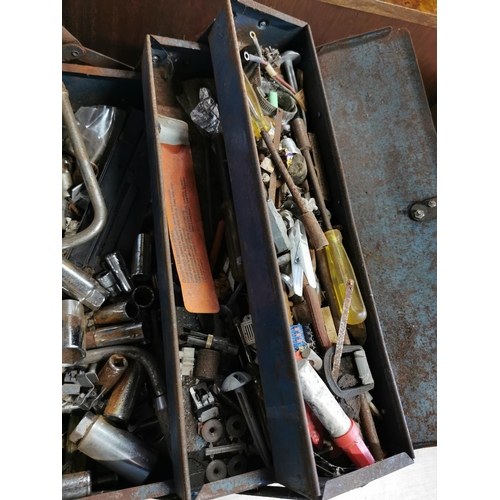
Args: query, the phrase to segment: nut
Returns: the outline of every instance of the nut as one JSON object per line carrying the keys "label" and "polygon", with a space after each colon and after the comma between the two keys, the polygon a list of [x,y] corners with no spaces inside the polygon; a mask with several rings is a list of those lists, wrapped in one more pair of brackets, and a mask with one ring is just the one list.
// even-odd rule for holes
{"label": "nut", "polygon": [[420,220],[424,218],[425,216],[425,212],[423,210],[419,209],[415,211],[413,215],[415,219]]}

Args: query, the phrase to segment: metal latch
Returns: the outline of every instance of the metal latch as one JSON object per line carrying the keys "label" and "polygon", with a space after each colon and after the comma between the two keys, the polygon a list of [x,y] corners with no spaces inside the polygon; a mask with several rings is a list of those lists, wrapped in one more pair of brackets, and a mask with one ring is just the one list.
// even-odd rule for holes
{"label": "metal latch", "polygon": [[423,222],[436,219],[437,217],[437,197],[433,197],[422,201],[416,202],[411,206],[410,211],[410,217],[414,220],[418,222]]}

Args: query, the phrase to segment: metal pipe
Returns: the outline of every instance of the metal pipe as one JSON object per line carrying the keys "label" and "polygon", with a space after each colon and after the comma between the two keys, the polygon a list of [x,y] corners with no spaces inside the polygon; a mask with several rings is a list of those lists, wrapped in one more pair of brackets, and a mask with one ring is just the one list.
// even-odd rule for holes
{"label": "metal pipe", "polygon": [[130,322],[137,318],[139,314],[139,310],[136,303],[132,300],[122,302],[113,304],[102,308],[94,314],[94,320],[96,325],[113,325]]}
{"label": "metal pipe", "polygon": [[75,300],[62,300],[62,367],[69,367],[74,365],[85,356],[85,322],[84,309],[81,303]]}
{"label": "metal pipe", "polygon": [[89,350],[136,342],[144,340],[144,335],[141,322],[135,323],[112,326],[108,326],[91,331],[86,333],[86,349]]}
{"label": "metal pipe", "polygon": [[107,467],[134,484],[143,484],[156,464],[159,455],[158,451],[148,446],[137,437],[125,430],[116,428],[106,421],[104,417],[87,412],[69,438],[77,444],[79,451]]}
{"label": "metal pipe", "polygon": [[89,241],[102,231],[105,225],[107,215],[107,211],[102,194],[91,164],[75,117],[71,105],[68,92],[63,82],[62,85],[62,117],[72,144],[74,153],[93,208],[94,216],[92,223],[85,229],[76,234],[62,239],[62,249],[71,248]]}
{"label": "metal pipe", "polygon": [[90,471],[84,471],[82,472],[67,474],[62,476],[62,500],[70,500],[90,496],[92,492],[91,474]]}
{"label": "metal pipe", "polygon": [[131,361],[127,370],[113,391],[106,406],[103,414],[107,419],[118,427],[122,428],[126,428],[128,424],[136,402],[139,395],[140,389],[144,379],[144,372],[140,363],[136,361]]}
{"label": "metal pipe", "polygon": [[132,254],[133,254],[130,273],[131,279],[135,282],[148,282],[151,278],[151,258],[152,248],[150,235],[145,233],[140,233],[135,240]]}
{"label": "metal pipe", "polygon": [[109,292],[102,287],[98,282],[89,276],[69,261],[63,258],[62,261],[62,287],[63,291],[73,298],[77,300],[90,309],[96,312],[101,306],[109,296]]}
{"label": "metal pipe", "polygon": [[64,231],[66,227],[66,218],[68,203],[69,194],[69,190],[72,186],[73,182],[71,172],[69,166],[70,165],[69,161],[65,160],[63,155],[62,164],[62,230]]}

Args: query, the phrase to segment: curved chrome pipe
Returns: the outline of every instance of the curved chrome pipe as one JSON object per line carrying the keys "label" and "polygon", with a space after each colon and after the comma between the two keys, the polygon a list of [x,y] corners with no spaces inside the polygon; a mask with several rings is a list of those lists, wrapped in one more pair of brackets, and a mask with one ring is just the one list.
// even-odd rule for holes
{"label": "curved chrome pipe", "polygon": [[62,239],[62,250],[67,249],[84,243],[93,238],[103,230],[107,216],[107,211],[102,194],[91,164],[75,117],[70,102],[68,92],[63,82],[62,87],[62,115],[63,121],[67,129],[80,170],[91,201],[94,212],[94,217],[92,223],[85,229],[71,236],[66,237]]}

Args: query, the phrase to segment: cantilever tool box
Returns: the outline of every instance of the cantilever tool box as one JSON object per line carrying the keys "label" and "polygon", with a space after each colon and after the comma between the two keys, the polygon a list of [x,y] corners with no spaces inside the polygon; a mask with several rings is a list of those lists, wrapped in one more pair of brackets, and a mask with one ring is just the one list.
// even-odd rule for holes
{"label": "cantilever tool box", "polygon": [[[383,147],[409,167],[393,183],[380,181],[387,189],[404,190],[400,197],[392,196],[390,208],[397,211],[395,238],[404,245],[404,237],[414,241],[423,236],[429,241],[428,252],[415,274],[427,301],[431,302],[430,310],[422,320],[427,329],[424,334],[433,337],[435,291],[432,242],[435,237],[435,222],[423,223],[409,219],[409,203],[435,196],[435,135],[408,33],[385,30],[324,47],[320,52],[326,59],[319,61],[310,28],[307,24],[248,0],[232,2],[228,0],[213,23],[197,43],[154,36],[147,36],[143,58],[143,87],[149,132],[153,198],[160,269],[160,286],[166,354],[167,388],[171,422],[175,491],[184,500],[193,494],[202,499],[250,490],[276,482],[307,498],[331,498],[413,463],[413,448],[386,347],[383,327],[395,319],[379,316],[376,299],[383,300],[382,312],[387,315],[394,313],[383,296],[389,286],[377,268],[377,258],[364,250],[372,241],[363,216],[368,208],[351,196],[361,196],[359,181],[352,191],[349,183],[370,170],[369,159],[357,165],[355,151],[363,151],[363,137],[331,119],[351,118],[350,123],[362,123],[376,108],[384,109],[384,97],[391,99],[390,93],[368,106],[370,92],[364,93],[362,80],[375,66],[396,82],[390,90],[396,103],[400,97],[410,100],[408,120],[413,121],[416,131],[405,138],[400,134],[394,144],[387,145],[402,109],[386,114],[380,127],[389,127],[389,137],[372,137],[371,147],[381,153],[372,163],[378,168],[392,158],[382,154]],[[333,478],[326,478],[318,474],[307,426],[274,247],[245,92],[239,52],[253,44],[248,33],[254,30],[262,46],[276,46],[280,51],[293,50],[300,52],[309,130],[316,134],[330,192],[330,207],[333,218],[342,227],[345,246],[353,264],[368,311],[366,351],[375,382],[374,397],[384,416],[377,427],[387,458],[370,466]],[[169,243],[164,207],[165,192],[160,173],[161,162],[157,126],[158,114],[181,117],[173,88],[175,79],[199,78],[214,77],[224,135],[250,305],[254,327],[274,464],[274,470],[260,470],[208,484],[193,493],[190,482],[192,466],[189,460],[178,353],[176,315]],[[342,93],[335,84],[336,72],[352,71],[350,85],[360,93],[358,101],[346,110],[346,88],[341,99],[334,101]],[[382,261],[390,273],[395,271],[394,252]],[[411,191],[423,171],[427,171],[427,184]],[[371,47],[364,60],[356,59],[359,47]],[[397,305],[410,311],[419,305],[400,301]],[[385,211],[383,200],[374,199],[373,204]],[[413,151],[412,140],[420,141],[420,151]],[[405,159],[398,156],[402,142],[407,155]],[[403,81],[410,82],[411,89],[404,85],[397,87]],[[341,132],[341,143],[337,137],[337,124]],[[357,225],[361,220],[363,232],[359,232]],[[394,74],[397,63],[400,79]]]}

